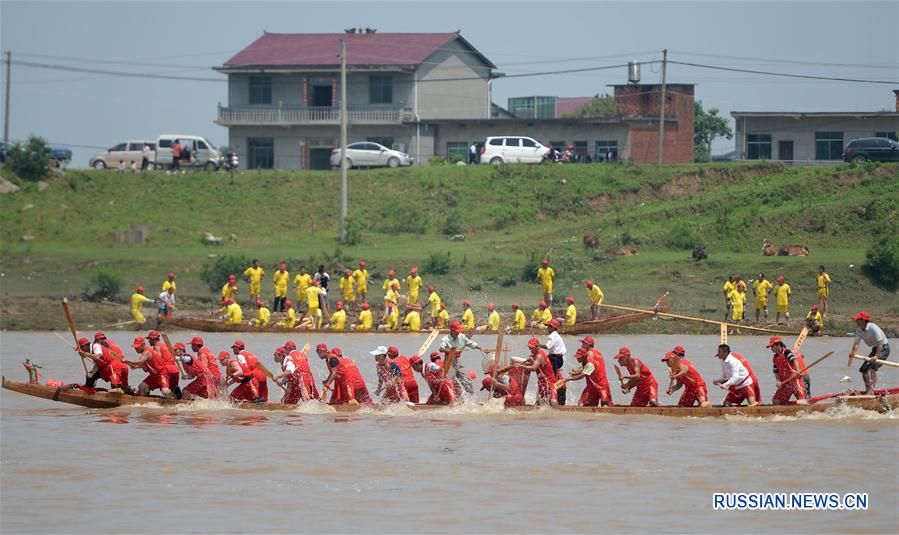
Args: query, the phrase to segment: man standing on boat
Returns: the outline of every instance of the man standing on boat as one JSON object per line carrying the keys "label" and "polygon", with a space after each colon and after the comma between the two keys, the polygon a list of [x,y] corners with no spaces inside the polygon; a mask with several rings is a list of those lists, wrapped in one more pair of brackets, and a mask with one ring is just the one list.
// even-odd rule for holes
{"label": "man standing on boat", "polygon": [[621,377],[623,393],[628,393],[631,389],[636,389],[630,405],[635,407],[650,406],[658,406],[658,385],[652,373],[642,360],[632,356],[628,347],[622,347],[614,358],[622,365],[626,367],[628,374]]}
{"label": "man standing on boat", "polygon": [[537,278],[540,283],[543,294],[543,300],[551,306],[553,301],[553,287],[554,279],[556,275],[553,268],[549,267],[549,263],[548,259],[543,259],[541,262],[541,266],[537,271]]}
{"label": "man standing on boat", "polygon": [[489,351],[481,347],[475,342],[462,333],[463,328],[461,323],[455,321],[450,324],[450,333],[442,338],[440,345],[439,352],[443,354],[444,359],[450,360],[450,369],[446,376],[452,381],[461,385],[468,394],[473,394],[474,390],[469,376],[466,369],[461,363],[461,352],[468,348],[481,350],[484,354],[489,354]]}
{"label": "man standing on boat", "polygon": [[807,404],[806,388],[799,375],[804,369],[804,364],[797,357],[792,350],[787,348],[780,337],[771,337],[767,346],[773,352],[773,368],[777,381],[777,388],[771,403],[778,405],[789,404],[791,397],[795,396],[797,404]]}
{"label": "man standing on boat", "polygon": [[159,321],[171,318],[176,307],[175,291],[173,286],[170,286],[167,290],[160,293],[157,300],[158,306],[158,317]]}
{"label": "man standing on boat", "polygon": [[[538,346],[547,351],[549,360],[552,365],[553,372],[557,374],[562,367],[566,350],[565,344],[558,332],[560,325],[559,320],[552,319],[543,323],[549,330],[549,334],[546,343]],[[566,395],[565,390],[558,390],[558,405],[565,405],[566,399]]]}
{"label": "man standing on boat", "polygon": [[305,300],[306,298],[306,290],[311,283],[312,277],[307,273],[305,265],[300,265],[298,274],[294,278],[295,296],[298,309]]}
{"label": "man standing on boat", "polygon": [[367,302],[367,284],[369,275],[366,267],[366,263],[364,260],[360,260],[358,264],[358,268],[353,272],[352,276],[355,282],[355,290],[358,295],[358,300],[361,305]]}
{"label": "man standing on boat", "polygon": [[604,298],[604,294],[599,286],[591,281],[586,281],[585,286],[587,289],[587,294],[591,302],[591,319],[596,320],[598,316],[598,310]]}
{"label": "man standing on boat", "polygon": [[875,360],[887,360],[890,354],[890,344],[882,329],[871,321],[870,314],[864,310],[853,316],[857,326],[854,335],[854,341],[849,354],[851,359],[855,355],[861,340],[872,349],[868,355],[869,360],[864,362],[859,369],[865,385],[865,394],[872,395],[875,389],[877,380],[877,371],[882,365]]}
{"label": "man standing on boat", "polygon": [[441,299],[434,286],[432,285],[428,285],[427,290],[429,294],[428,298],[430,314],[430,326],[433,328],[437,326],[439,313],[440,311]]}
{"label": "man standing on boat", "polygon": [[729,345],[723,344],[718,346],[716,356],[721,360],[722,376],[712,382],[728,392],[722,406],[738,406],[746,399],[748,406],[754,406],[758,404],[753,387],[753,379],[744,364],[732,354]]}
{"label": "man standing on boat", "polygon": [[418,275],[418,271],[417,267],[412,267],[409,274],[405,280],[408,290],[408,297],[407,304],[417,306],[419,299],[419,290],[423,283],[422,278]]}

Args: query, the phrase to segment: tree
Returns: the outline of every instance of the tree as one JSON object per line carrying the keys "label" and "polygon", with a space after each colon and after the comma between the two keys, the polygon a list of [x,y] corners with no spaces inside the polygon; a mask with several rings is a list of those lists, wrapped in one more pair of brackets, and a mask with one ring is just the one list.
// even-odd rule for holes
{"label": "tree", "polygon": [[575,111],[564,115],[564,118],[569,119],[594,118],[614,117],[614,101],[613,97],[606,95],[599,97],[598,95],[588,103],[582,106]]}
{"label": "tree", "polygon": [[19,177],[29,181],[37,181],[43,179],[49,171],[50,150],[43,138],[31,134],[25,144],[17,143],[9,148],[5,165]]}
{"label": "tree", "polygon": [[712,141],[718,137],[733,138],[733,133],[726,118],[719,116],[719,108],[710,108],[707,112],[703,110],[701,101],[695,101],[694,106],[694,161],[699,162],[706,162],[710,160]]}

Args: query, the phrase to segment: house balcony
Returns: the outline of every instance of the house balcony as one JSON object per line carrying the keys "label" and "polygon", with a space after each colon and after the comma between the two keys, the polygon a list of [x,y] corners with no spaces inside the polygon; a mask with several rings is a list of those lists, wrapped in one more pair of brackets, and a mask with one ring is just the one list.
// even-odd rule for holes
{"label": "house balcony", "polygon": [[[245,126],[268,125],[283,126],[306,125],[340,125],[340,107],[280,106],[236,106],[224,107],[219,105],[217,123],[222,126]],[[392,108],[369,106],[351,106],[347,111],[349,123],[356,124],[385,125],[395,125],[412,120],[412,112],[407,108],[396,107]]]}

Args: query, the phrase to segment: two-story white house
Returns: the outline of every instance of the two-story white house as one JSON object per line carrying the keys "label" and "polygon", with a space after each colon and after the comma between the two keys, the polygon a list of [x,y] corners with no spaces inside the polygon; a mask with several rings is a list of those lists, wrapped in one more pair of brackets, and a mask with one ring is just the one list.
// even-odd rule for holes
{"label": "two-story white house", "polygon": [[338,34],[282,34],[266,33],[215,70],[228,75],[228,104],[219,106],[217,123],[229,129],[229,146],[236,150],[245,168],[328,169],[331,150],[338,145],[340,120],[340,73],[339,40],[345,40],[347,71],[348,142],[371,141],[409,153],[418,162],[424,162],[435,153],[436,127],[428,123],[436,119],[489,119],[491,111],[491,84],[496,66],[457,33],[381,33],[363,30]]}

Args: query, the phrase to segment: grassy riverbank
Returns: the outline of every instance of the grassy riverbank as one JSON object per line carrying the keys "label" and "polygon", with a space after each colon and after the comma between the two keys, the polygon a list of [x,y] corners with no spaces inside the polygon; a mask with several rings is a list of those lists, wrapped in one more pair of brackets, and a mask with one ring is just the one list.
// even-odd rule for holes
{"label": "grassy riverbank", "polygon": [[[899,219],[899,168],[895,164],[793,169],[776,163],[657,166],[618,165],[426,167],[397,170],[356,170],[349,172],[350,214],[362,238],[356,245],[337,247],[338,172],[264,172],[124,175],[94,171],[70,171],[51,180],[42,192],[34,184],[0,198],[1,328],[59,328],[63,322],[53,299],[78,296],[94,268],[109,268],[123,276],[122,300],[137,283],[155,291],[168,271],[177,272],[181,301],[198,310],[209,305],[213,297],[197,275],[209,255],[240,254],[259,258],[271,274],[277,261],[288,261],[293,272],[300,261],[311,267],[323,263],[335,278],[342,267],[364,257],[377,283],[390,267],[404,275],[409,267],[419,265],[427,282],[436,282],[455,312],[463,298],[471,299],[480,318],[486,301],[498,302],[505,311],[516,300],[529,312],[539,297],[538,286],[521,275],[534,260],[547,255],[558,273],[557,296],[573,295],[580,306],[586,302],[582,280],[599,281],[610,303],[650,306],[663,291],[672,291],[667,301],[677,312],[717,319],[723,314],[719,289],[726,273],[785,275],[794,289],[794,316],[814,300],[814,266],[824,263],[834,280],[832,304],[835,323],[829,331],[846,334],[849,314],[864,306],[893,330],[899,328],[896,293],[876,287],[860,272],[866,249],[880,233],[895,232]],[[129,319],[126,306],[74,304],[76,315],[96,325]],[[112,231],[136,224],[158,224],[145,245],[112,243]],[[762,257],[759,252],[765,239],[776,245],[804,244],[812,251],[809,257]],[[449,274],[428,273],[423,267],[433,253],[450,253]],[[695,243],[707,246],[710,259],[694,263],[689,250]],[[603,251],[620,245],[638,248],[638,256],[614,256]],[[582,235],[595,234],[601,242],[598,250],[584,251]],[[204,231],[226,238],[223,246],[203,245]],[[667,329],[689,332],[692,327],[664,322]],[[655,332],[661,322],[644,322],[641,328]],[[446,234],[463,234],[465,241],[451,241]],[[271,279],[264,284],[264,295],[271,295]]]}

